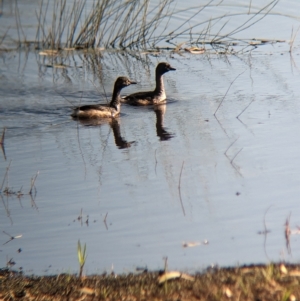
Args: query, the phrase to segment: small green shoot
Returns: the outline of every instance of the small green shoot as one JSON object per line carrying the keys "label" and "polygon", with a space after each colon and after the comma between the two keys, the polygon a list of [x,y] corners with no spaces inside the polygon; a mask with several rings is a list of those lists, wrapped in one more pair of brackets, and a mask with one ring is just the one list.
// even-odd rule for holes
{"label": "small green shoot", "polygon": [[86,253],[86,245],[85,243],[83,249],[80,242],[80,240],[78,240],[78,245],[77,249],[78,255],[79,267],[80,265],[79,275],[80,279],[82,276],[83,268],[85,264],[87,256]]}

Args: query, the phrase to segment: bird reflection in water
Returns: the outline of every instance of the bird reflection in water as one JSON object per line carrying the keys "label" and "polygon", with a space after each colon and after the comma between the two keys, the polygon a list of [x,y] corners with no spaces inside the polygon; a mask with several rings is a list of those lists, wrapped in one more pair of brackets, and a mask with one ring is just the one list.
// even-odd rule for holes
{"label": "bird reflection in water", "polygon": [[109,124],[113,132],[116,146],[120,149],[124,149],[132,147],[130,146],[135,143],[135,141],[131,141],[129,142],[126,140],[121,136],[120,123],[120,118],[113,118],[109,120],[101,119],[85,119],[87,120],[81,119],[77,119],[80,123],[86,126],[100,126],[104,124]]}
{"label": "bird reflection in water", "polygon": [[175,134],[169,132],[165,129],[163,125],[165,112],[166,112],[166,105],[165,103],[163,104],[154,105],[154,111],[156,115],[156,128],[157,136],[160,137],[160,141],[165,141],[169,140],[175,136]]}

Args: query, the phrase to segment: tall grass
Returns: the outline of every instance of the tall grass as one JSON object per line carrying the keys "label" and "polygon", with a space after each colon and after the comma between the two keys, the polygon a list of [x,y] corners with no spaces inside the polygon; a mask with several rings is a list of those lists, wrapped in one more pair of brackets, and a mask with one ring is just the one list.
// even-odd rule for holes
{"label": "tall grass", "polygon": [[[150,0],[94,0],[92,7],[87,11],[87,0],[76,0],[70,3],[66,0],[42,0],[36,14],[38,25],[35,39],[42,48],[59,49],[63,47],[86,48],[104,47],[109,48],[141,48],[145,49],[157,47],[162,41],[177,45],[179,39],[191,44],[209,43],[214,45],[234,42],[236,34],[252,26],[270,13],[280,0],[273,0],[260,8],[254,8],[249,1],[249,7],[245,7],[244,12],[222,15],[206,20],[201,20],[201,13],[205,10],[222,6],[223,1],[210,0],[206,4],[179,10],[176,10],[175,0],[160,0],[157,6],[150,6]],[[229,18],[242,17],[241,24],[231,31],[225,31]],[[182,14],[190,11],[190,17],[183,21],[179,21]],[[170,19],[177,17],[176,22],[172,23],[174,28],[170,31],[169,27]]]}

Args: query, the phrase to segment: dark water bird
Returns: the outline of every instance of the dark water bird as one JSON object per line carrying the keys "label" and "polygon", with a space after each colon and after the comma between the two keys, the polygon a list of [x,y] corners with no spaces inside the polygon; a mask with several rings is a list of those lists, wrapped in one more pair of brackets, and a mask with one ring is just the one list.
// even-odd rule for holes
{"label": "dark water bird", "polygon": [[74,118],[82,119],[105,118],[113,118],[117,117],[120,113],[121,102],[121,98],[120,93],[122,89],[132,84],[136,84],[137,83],[126,77],[118,77],[115,82],[113,92],[112,99],[109,105],[86,105],[74,108],[74,110],[71,115]]}
{"label": "dark water bird", "polygon": [[158,104],[162,102],[166,99],[166,94],[164,86],[163,78],[163,74],[167,72],[177,70],[168,63],[164,62],[162,62],[157,65],[155,74],[156,86],[156,87],[153,91],[139,92],[131,94],[122,98],[122,102],[127,103],[131,105],[149,105]]}

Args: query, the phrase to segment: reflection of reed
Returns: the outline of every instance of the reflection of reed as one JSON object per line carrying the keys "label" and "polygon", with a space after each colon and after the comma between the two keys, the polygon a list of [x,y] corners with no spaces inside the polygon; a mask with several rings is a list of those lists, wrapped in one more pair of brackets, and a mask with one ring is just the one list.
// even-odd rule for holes
{"label": "reflection of reed", "polygon": [[0,194],[0,198],[4,206],[5,211],[7,216],[9,219],[11,223],[12,226],[13,222],[11,216],[10,211],[8,207],[8,196],[7,198],[7,202],[5,202],[2,196],[2,194]]}
{"label": "reflection of reed", "polygon": [[169,140],[175,136],[174,134],[170,133],[165,129],[163,125],[165,112],[166,112],[166,104],[161,104],[159,105],[155,105],[154,107],[154,111],[156,115],[156,128],[157,136],[160,137],[160,141],[165,141]]}
{"label": "reflection of reed", "polygon": [[0,147],[2,151],[5,161],[6,161],[6,155],[4,145],[4,140],[6,129],[5,127],[4,127],[1,139],[0,140]]}
{"label": "reflection of reed", "polygon": [[114,118],[112,119],[90,119],[86,120],[78,119],[79,120],[77,121],[86,126],[100,126],[104,124],[109,124],[113,132],[116,146],[120,149],[129,148],[135,141],[128,142],[128,141],[124,139],[121,135],[120,124],[120,119],[118,118]]}

